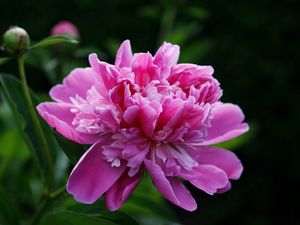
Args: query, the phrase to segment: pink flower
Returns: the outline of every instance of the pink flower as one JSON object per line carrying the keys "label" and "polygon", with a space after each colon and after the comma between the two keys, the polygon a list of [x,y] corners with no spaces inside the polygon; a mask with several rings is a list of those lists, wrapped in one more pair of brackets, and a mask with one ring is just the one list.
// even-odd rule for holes
{"label": "pink flower", "polygon": [[54,26],[51,31],[51,35],[55,36],[56,35],[66,35],[76,39],[79,38],[79,32],[75,25],[67,21],[61,21]]}
{"label": "pink flower", "polygon": [[127,39],[122,44],[116,56],[115,65],[108,64],[99,60],[96,54],[90,54],[89,59],[91,67],[82,69],[76,69],[60,84],[51,89],[50,95],[55,102],[40,104],[37,108],[40,114],[54,129],[65,137],[81,144],[93,144],[90,148],[81,158],[73,170],[67,184],[67,190],[78,201],[84,203],[93,203],[104,194],[107,207],[111,210],[118,210],[138,184],[143,171],[149,172],[158,191],[167,199],[176,205],[190,211],[195,210],[197,206],[196,202],[181,181],[186,180],[198,188],[211,195],[231,189],[230,180],[238,179],[242,172],[243,168],[241,163],[234,153],[211,145],[229,140],[240,135],[248,130],[248,125],[243,122],[244,116],[240,108],[236,105],[219,102],[222,93],[217,80],[212,77],[213,71],[212,66],[201,66],[190,64],[177,64],[179,53],[179,46],[164,42],[153,57],[150,53],[140,53],[132,54],[130,44]]}

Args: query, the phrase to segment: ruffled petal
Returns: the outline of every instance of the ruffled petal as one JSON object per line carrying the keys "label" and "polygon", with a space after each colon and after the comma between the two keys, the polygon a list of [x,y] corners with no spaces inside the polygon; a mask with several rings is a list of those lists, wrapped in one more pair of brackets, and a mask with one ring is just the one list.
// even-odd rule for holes
{"label": "ruffled petal", "polygon": [[159,80],[161,79],[159,69],[159,67],[154,64],[153,63],[153,59],[150,53],[135,53],[133,57],[131,66],[132,70],[132,71],[135,75],[135,83],[139,85],[140,87],[144,87],[153,80]]}
{"label": "ruffled petal", "polygon": [[211,195],[215,194],[218,190],[219,189],[224,188],[228,182],[228,178],[225,172],[219,168],[215,166],[211,165],[200,165],[196,167],[191,171],[182,172],[180,176],[188,181],[198,188]]}
{"label": "ruffled petal", "polygon": [[121,163],[120,167],[112,167],[110,163],[103,157],[102,150],[102,146],[111,144],[110,139],[106,140],[104,139],[99,142],[91,147],[81,158],[77,164],[74,168],[69,178],[67,185],[67,191],[74,196],[76,200],[82,203],[91,204],[95,202],[99,198],[110,188],[114,185],[114,184],[120,177],[123,173],[126,168],[126,163]]}
{"label": "ruffled petal", "polygon": [[249,127],[247,123],[243,123],[244,115],[240,108],[236,105],[228,103],[224,104],[216,104],[212,107],[211,112],[212,118],[211,122],[211,126],[207,129],[208,135],[203,142],[199,143],[199,145],[210,145],[220,143],[234,138],[248,131]]}
{"label": "ruffled petal", "polygon": [[89,55],[89,62],[92,68],[97,74],[99,81],[97,84],[97,89],[102,96],[106,96],[108,90],[116,86],[116,82],[117,80],[121,75],[119,70],[120,69],[115,66],[105,62],[100,61],[95,53],[93,53]]}
{"label": "ruffled petal", "polygon": [[219,100],[222,94],[222,90],[220,89],[219,82],[212,76],[214,69],[210,66],[201,66],[193,64],[178,64],[172,67],[171,75],[167,78],[171,85],[172,84],[177,83],[179,87],[181,87],[184,92],[190,96],[193,96],[197,102],[202,103],[202,102],[207,103],[214,103]]}
{"label": "ruffled petal", "polygon": [[132,177],[128,176],[128,173],[125,171],[123,174],[113,186],[106,192],[106,196],[105,201],[107,208],[112,211],[118,210],[123,204],[127,199],[138,184],[140,180],[140,175],[139,173]]}
{"label": "ruffled petal", "polygon": [[126,67],[130,67],[132,58],[132,52],[130,42],[129,40],[125,40],[121,45],[117,53],[115,61],[115,66],[120,67],[118,68]]}
{"label": "ruffled petal", "polygon": [[63,84],[59,84],[55,86],[51,89],[49,95],[50,93],[51,98],[56,101],[59,102],[71,103],[70,97],[75,97],[76,95],[81,97],[85,99],[87,91],[95,84],[97,75],[91,68],[80,68],[74,70],[63,80]]}
{"label": "ruffled petal", "polygon": [[70,112],[72,104],[70,104],[49,102],[50,103],[44,103],[37,105],[37,109],[39,113],[48,124],[59,133],[66,138],[81,144],[94,144],[98,139],[98,135],[96,134],[85,134],[80,132],[75,129],[75,126],[71,125],[74,118],[74,114]]}
{"label": "ruffled petal", "polygon": [[226,192],[231,189],[231,183],[229,180],[228,182],[224,187],[217,190],[218,195],[219,194],[223,194],[222,193]]}
{"label": "ruffled petal", "polygon": [[154,64],[159,66],[160,68],[161,78],[163,79],[169,76],[171,69],[172,66],[176,65],[177,62],[179,57],[180,51],[180,49],[178,45],[173,45],[170,43],[164,42],[163,44],[157,51],[153,58],[153,62]]}
{"label": "ruffled petal", "polygon": [[145,135],[150,138],[153,134],[154,130],[156,126],[157,120],[162,110],[161,104],[157,102],[153,102],[149,104],[145,104],[140,107],[139,116],[140,123]]}
{"label": "ruffled petal", "polygon": [[167,199],[176,205],[180,207],[189,211],[194,211],[197,207],[197,205],[194,199],[190,193],[185,187],[177,178],[173,177],[166,177],[162,170],[160,166],[153,162],[149,160],[145,159],[144,163],[151,176],[154,183],[159,192]]}
{"label": "ruffled petal", "polygon": [[233,179],[235,180],[240,178],[241,174],[242,174],[243,168],[242,164],[235,154],[232,152],[227,150],[214,147],[207,147],[203,148],[196,149],[197,155],[195,158],[197,162],[201,165],[213,165],[223,170],[227,174],[228,178]]}

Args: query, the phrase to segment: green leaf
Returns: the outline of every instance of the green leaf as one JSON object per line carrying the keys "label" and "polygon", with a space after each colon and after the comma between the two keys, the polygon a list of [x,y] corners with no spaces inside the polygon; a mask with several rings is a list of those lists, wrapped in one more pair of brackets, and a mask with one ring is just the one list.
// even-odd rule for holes
{"label": "green leaf", "polygon": [[202,21],[209,18],[209,16],[208,12],[204,9],[200,7],[192,6],[185,8],[185,13],[190,16],[201,21]]}
{"label": "green leaf", "polygon": [[7,57],[1,57],[0,60],[0,65],[4,64],[13,58]]}
{"label": "green leaf", "polygon": [[11,224],[18,225],[19,223],[19,213],[17,209],[9,196],[7,195],[5,190],[0,187],[0,224],[3,225],[13,225]]}
{"label": "green leaf", "polygon": [[[11,129],[6,131],[5,131],[3,135],[0,138],[0,147],[1,145],[0,154],[0,179],[2,178],[8,168],[19,166],[27,159],[29,158],[28,150],[27,149],[25,143],[22,139],[21,133],[16,129]],[[14,140],[19,140],[17,141]]]}
{"label": "green leaf", "polygon": [[59,134],[55,132],[55,135],[56,139],[62,148],[62,149],[70,161],[73,165],[77,165],[76,164],[80,158],[84,153],[86,149],[84,149],[83,150],[82,145],[76,143],[65,138]]}
{"label": "green leaf", "polygon": [[56,84],[57,83],[56,76],[57,71],[56,70],[58,63],[58,59],[54,57],[48,49],[42,48],[38,48],[33,51],[30,51],[26,54],[25,63],[37,68],[37,69],[42,70],[52,85]]}
{"label": "green leaf", "polygon": [[196,23],[191,23],[187,24],[183,24],[177,25],[175,29],[174,29],[167,35],[166,40],[172,43],[176,43],[177,44],[182,45],[185,43],[186,43],[200,31],[200,26]]}
{"label": "green leaf", "polygon": [[213,45],[214,45],[212,41],[207,39],[207,40],[196,41],[191,43],[183,49],[182,49],[180,58],[180,62],[187,62],[196,63],[202,58],[212,49]]}
{"label": "green leaf", "polygon": [[138,186],[134,191],[131,196],[127,199],[124,205],[116,212],[109,212],[106,208],[105,203],[103,198],[101,198],[94,203],[89,205],[83,204],[77,202],[70,196],[64,199],[56,206],[61,210],[65,209],[70,210],[74,212],[97,215],[102,218],[109,219],[118,224],[119,223],[123,225],[136,225],[134,224],[151,225],[153,224],[158,225],[178,225],[180,224],[176,215],[169,206],[167,202],[155,188],[152,182],[151,177],[147,175],[148,176],[143,176],[142,180]]}
{"label": "green leaf", "polygon": [[99,216],[102,218],[110,220],[115,223],[123,225],[139,225],[135,220],[128,215],[122,212],[118,211],[114,212],[109,212],[103,213]]}
{"label": "green leaf", "polygon": [[43,219],[41,225],[81,225],[79,224],[86,225],[124,225],[121,223],[115,223],[107,219],[100,218],[98,215],[94,214],[84,214],[76,212],[68,211],[60,211],[62,212],[58,212],[50,214]]}
{"label": "green leaf", "polygon": [[[0,83],[2,87],[4,95],[13,113],[19,128],[23,135],[25,141],[28,147],[31,151],[35,160],[40,167],[44,169],[45,172],[48,167],[48,164],[44,153],[41,148],[41,144],[35,129],[33,121],[28,111],[23,94],[21,83],[18,79],[11,75],[5,74],[0,74]],[[55,152],[61,150],[60,147],[54,137],[51,129],[45,122],[40,119],[41,124],[47,140],[49,147],[52,151],[53,157],[55,154]],[[31,95],[34,103],[36,106],[39,102],[39,100],[35,94],[31,90]]]}
{"label": "green leaf", "polygon": [[76,40],[66,36],[51,36],[44,39],[33,45],[30,49],[41,48],[53,45],[62,44],[76,44],[80,43]]}
{"label": "green leaf", "polygon": [[135,219],[141,224],[148,225],[152,224],[159,225],[170,225],[179,224],[178,218],[170,208],[167,203],[167,202],[155,188],[149,175],[145,175],[140,183],[132,195],[121,208],[120,211],[125,213],[131,216]]}

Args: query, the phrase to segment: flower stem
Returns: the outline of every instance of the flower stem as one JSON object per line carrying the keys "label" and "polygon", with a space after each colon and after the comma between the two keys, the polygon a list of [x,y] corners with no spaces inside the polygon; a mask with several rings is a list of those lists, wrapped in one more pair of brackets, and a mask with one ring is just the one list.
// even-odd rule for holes
{"label": "flower stem", "polygon": [[47,141],[37,114],[31,97],[30,95],[30,91],[27,83],[24,64],[24,56],[22,55],[18,57],[18,66],[24,94],[25,99],[30,115],[32,119],[38,136],[40,140],[42,146],[42,150],[43,150],[47,160],[48,168],[47,174],[48,178],[47,180],[46,191],[47,191],[49,190],[47,189],[52,187],[54,178],[53,177],[53,161]]}
{"label": "flower stem", "polygon": [[41,202],[35,213],[32,218],[30,222],[30,225],[34,225],[38,224],[39,221],[43,215],[45,211],[54,201],[62,196],[66,193],[66,191],[65,187],[63,187],[54,192],[44,196],[44,198]]}

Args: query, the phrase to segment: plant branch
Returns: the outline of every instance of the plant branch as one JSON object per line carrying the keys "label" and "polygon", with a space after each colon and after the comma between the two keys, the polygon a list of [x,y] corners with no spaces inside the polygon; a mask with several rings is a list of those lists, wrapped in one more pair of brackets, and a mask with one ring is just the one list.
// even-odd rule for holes
{"label": "plant branch", "polygon": [[32,218],[30,222],[30,225],[34,225],[38,224],[38,223],[43,215],[45,211],[54,201],[62,196],[66,193],[66,191],[65,187],[63,187],[54,192],[44,196],[44,198],[41,202],[35,213]]}
{"label": "plant branch", "polygon": [[42,150],[43,150],[47,160],[48,168],[48,178],[47,180],[48,182],[46,186],[46,192],[53,184],[53,179],[54,181],[53,174],[53,161],[47,141],[46,137],[44,133],[35,108],[31,97],[29,88],[27,83],[24,64],[24,56],[22,55],[18,57],[18,66],[23,90],[26,103],[31,117],[33,121],[34,125],[42,146]]}

